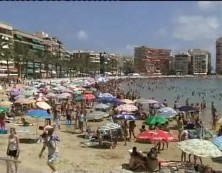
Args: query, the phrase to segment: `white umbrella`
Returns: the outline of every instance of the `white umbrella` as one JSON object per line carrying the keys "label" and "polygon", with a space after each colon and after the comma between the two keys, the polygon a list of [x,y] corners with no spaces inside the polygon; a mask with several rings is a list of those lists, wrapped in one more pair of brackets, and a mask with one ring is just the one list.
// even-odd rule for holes
{"label": "white umbrella", "polygon": [[45,102],[37,102],[36,105],[40,108],[45,110],[50,109],[51,109],[51,106]]}
{"label": "white umbrella", "polygon": [[216,157],[220,157],[222,156],[222,152],[218,149],[218,147],[211,142],[206,140],[200,139],[190,139],[188,140],[182,141],[178,143],[178,148],[179,148],[186,153],[195,155],[201,157],[210,157],[214,158]]}
{"label": "white umbrella", "polygon": [[128,104],[124,104],[117,107],[118,112],[119,111],[123,111],[130,112],[137,111],[138,109],[139,108],[133,105]]}

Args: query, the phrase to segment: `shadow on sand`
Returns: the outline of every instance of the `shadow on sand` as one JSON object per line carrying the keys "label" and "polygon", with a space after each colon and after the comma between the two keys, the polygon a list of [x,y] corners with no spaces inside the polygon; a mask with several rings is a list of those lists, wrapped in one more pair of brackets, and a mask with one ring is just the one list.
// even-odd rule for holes
{"label": "shadow on sand", "polygon": [[38,139],[28,138],[20,138],[19,141],[21,143],[28,144],[32,144],[37,143]]}

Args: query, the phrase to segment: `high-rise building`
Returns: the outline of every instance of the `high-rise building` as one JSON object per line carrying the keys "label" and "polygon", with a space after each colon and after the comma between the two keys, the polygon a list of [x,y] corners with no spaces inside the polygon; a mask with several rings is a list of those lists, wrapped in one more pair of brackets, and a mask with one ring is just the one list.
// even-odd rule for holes
{"label": "high-rise building", "polygon": [[168,74],[169,70],[169,61],[171,54],[171,50],[169,49],[167,49],[151,48],[143,46],[141,47],[136,47],[134,51],[134,62],[136,71],[140,73],[145,73],[150,75],[155,74]]}
{"label": "high-rise building", "polygon": [[222,37],[221,37],[217,39],[216,42],[216,73],[218,74],[222,74]]}
{"label": "high-rise building", "polygon": [[189,49],[188,52],[190,54],[191,58],[191,73],[195,75],[198,74],[206,74],[211,73],[211,55],[208,51],[200,49]]}
{"label": "high-rise building", "polygon": [[179,75],[188,75],[189,73],[190,66],[191,62],[191,56],[187,53],[178,53],[174,55],[174,69],[176,74]]}

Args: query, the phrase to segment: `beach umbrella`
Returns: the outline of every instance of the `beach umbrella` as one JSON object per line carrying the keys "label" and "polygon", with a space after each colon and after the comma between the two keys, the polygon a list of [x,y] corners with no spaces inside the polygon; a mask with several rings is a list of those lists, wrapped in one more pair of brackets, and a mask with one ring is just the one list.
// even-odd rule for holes
{"label": "beach umbrella", "polygon": [[21,98],[25,98],[25,96],[23,95],[17,95],[17,96],[13,98],[16,100]]}
{"label": "beach umbrella", "polygon": [[74,92],[70,89],[67,88],[61,91],[64,93],[72,93]]}
{"label": "beach umbrella", "polygon": [[40,108],[45,110],[50,109],[51,109],[51,106],[45,102],[37,102],[36,105]]}
{"label": "beach umbrella", "polygon": [[167,118],[171,118],[175,116],[176,116],[176,114],[171,112],[162,112],[157,114],[160,116],[163,116]]}
{"label": "beach umbrella", "polygon": [[116,108],[119,112],[120,111],[133,112],[138,110],[138,107],[135,106],[130,104],[124,104],[119,106]]}
{"label": "beach umbrella", "polygon": [[131,100],[127,99],[121,99],[120,101],[125,103],[128,104],[132,104],[135,103]]}
{"label": "beach umbrella", "polygon": [[37,109],[33,109],[28,111],[27,111],[26,115],[36,118],[42,118],[46,119],[47,118],[51,118],[50,114],[47,114],[49,113],[45,110]]}
{"label": "beach umbrella", "polygon": [[14,103],[21,104],[28,104],[28,102],[29,100],[25,98],[21,98],[17,99]]}
{"label": "beach umbrella", "polygon": [[93,94],[93,92],[89,90],[85,90],[84,93],[85,94]]}
{"label": "beach umbrella", "polygon": [[74,99],[76,101],[80,101],[84,100],[84,97],[80,95],[79,96],[75,96]]}
{"label": "beach umbrella", "polygon": [[99,104],[97,104],[93,107],[96,109],[106,109],[110,107],[110,105],[105,104],[101,103]]}
{"label": "beach umbrella", "polygon": [[11,95],[13,96],[22,95],[24,91],[23,89],[17,88],[13,88],[11,91]]}
{"label": "beach umbrella", "polygon": [[92,87],[88,90],[90,90],[94,92],[98,91],[96,90],[98,89]]}
{"label": "beach umbrella", "polygon": [[99,131],[109,131],[114,130],[121,129],[121,126],[119,124],[115,123],[111,123],[113,122],[109,123],[108,123],[104,125],[99,128]]}
{"label": "beach umbrella", "polygon": [[177,109],[180,111],[187,112],[191,111],[195,111],[196,109],[190,106],[182,106]]}
{"label": "beach umbrella", "polygon": [[43,96],[40,96],[36,99],[39,103],[40,102],[48,101],[48,99],[47,98]]}
{"label": "beach umbrella", "polygon": [[135,116],[131,114],[119,114],[114,117],[118,119],[132,120],[136,120]]}
{"label": "beach umbrella", "polygon": [[220,137],[215,137],[212,141],[213,144],[217,146],[221,151],[222,149],[222,136],[218,136]]}
{"label": "beach umbrella", "polygon": [[177,113],[173,108],[169,107],[164,107],[160,109],[159,108],[159,112],[164,112],[162,113],[167,112],[171,112],[176,114]]}
{"label": "beach umbrella", "polygon": [[160,113],[158,114],[161,115],[171,117],[176,115],[178,113],[172,108],[168,107],[164,107],[160,109],[159,110]]}
{"label": "beach umbrella", "polygon": [[187,139],[189,140],[182,141],[178,143],[178,148],[179,148],[186,153],[194,155],[201,157],[210,157],[214,158],[216,157],[220,157],[222,156],[222,152],[218,149],[218,147],[211,142],[206,140],[200,139]]}
{"label": "beach umbrella", "polygon": [[0,113],[4,113],[9,111],[9,108],[2,106],[0,106]]}
{"label": "beach umbrella", "polygon": [[168,132],[161,130],[148,130],[146,131],[145,131],[139,134],[137,138],[137,141],[152,141],[150,142],[159,141],[177,141],[177,139],[176,139]]}
{"label": "beach umbrella", "polygon": [[108,93],[102,93],[102,94],[98,96],[100,97],[105,97],[112,98],[114,96],[112,94]]}
{"label": "beach umbrella", "polygon": [[10,107],[13,103],[9,101],[4,101],[0,102],[0,104],[1,106]]}
{"label": "beach umbrella", "polygon": [[83,91],[79,90],[74,91],[74,93],[78,95],[79,95],[83,93]]}
{"label": "beach umbrella", "polygon": [[91,94],[87,94],[83,95],[83,98],[86,100],[92,100],[96,99],[95,95]]}
{"label": "beach umbrella", "polygon": [[88,121],[93,120],[99,120],[103,118],[104,118],[106,113],[105,113],[101,111],[95,111],[93,112],[92,112],[86,115],[86,120],[90,120]]}
{"label": "beach umbrella", "polygon": [[164,124],[168,121],[166,117],[160,115],[157,115],[153,116],[149,116],[145,121],[146,124],[149,125],[154,125],[158,123],[159,124]]}
{"label": "beach umbrella", "polygon": [[48,93],[46,96],[46,97],[51,98],[57,97],[56,96],[56,94],[54,93]]}
{"label": "beach umbrella", "polygon": [[64,93],[56,95],[56,98],[61,99],[67,99],[68,97],[72,97],[70,93]]}

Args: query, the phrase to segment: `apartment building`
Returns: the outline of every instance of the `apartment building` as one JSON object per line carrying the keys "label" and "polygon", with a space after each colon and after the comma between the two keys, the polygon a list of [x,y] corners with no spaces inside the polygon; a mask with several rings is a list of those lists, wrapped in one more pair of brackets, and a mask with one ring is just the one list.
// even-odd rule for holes
{"label": "apartment building", "polygon": [[5,77],[9,75],[11,77],[17,77],[17,69],[16,69],[14,64],[11,60],[9,56],[9,48],[13,46],[13,29],[12,25],[2,22],[0,22],[0,59],[1,57],[0,64],[0,77]]}
{"label": "apartment building", "polygon": [[221,37],[217,39],[216,42],[216,73],[221,75],[222,73],[222,37]]}
{"label": "apartment building", "polygon": [[168,74],[169,70],[169,61],[171,54],[171,50],[169,49],[151,48],[143,46],[141,47],[136,47],[134,51],[134,62],[136,71],[140,73],[145,73],[150,75],[155,74]]}
{"label": "apartment building", "polygon": [[188,75],[190,73],[191,57],[188,53],[178,53],[174,55],[174,70],[177,75]]}
{"label": "apartment building", "polygon": [[191,70],[192,74],[196,75],[201,74],[207,75],[207,74],[211,72],[211,54],[207,51],[200,49],[189,49],[188,52],[190,54],[191,58]]}

